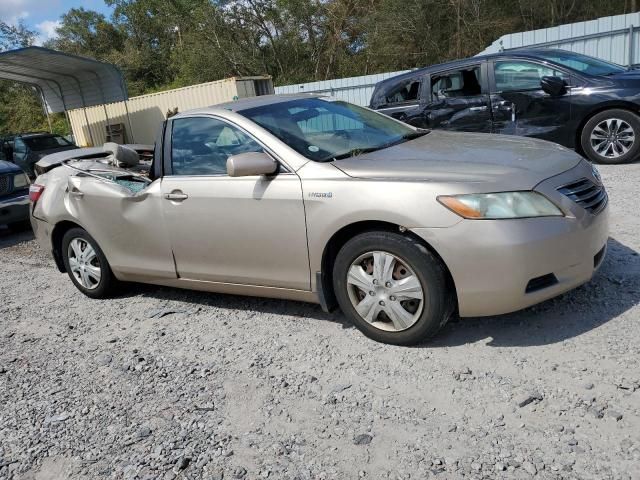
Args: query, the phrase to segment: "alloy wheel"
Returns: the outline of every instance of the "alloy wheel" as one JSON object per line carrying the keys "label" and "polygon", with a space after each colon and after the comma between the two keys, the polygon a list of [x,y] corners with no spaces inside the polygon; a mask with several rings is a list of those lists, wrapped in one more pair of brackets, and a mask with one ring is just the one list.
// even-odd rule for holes
{"label": "alloy wheel", "polygon": [[78,283],[88,290],[92,290],[98,287],[102,274],[99,258],[93,246],[83,238],[73,238],[69,244],[67,255],[71,272]]}
{"label": "alloy wheel", "polygon": [[598,123],[593,129],[590,136],[590,144],[595,153],[603,157],[610,158],[617,158],[627,153],[633,146],[635,142],[635,131],[628,122],[618,118],[609,118]]}
{"label": "alloy wheel", "polygon": [[390,253],[382,251],[371,251],[359,256],[351,265],[347,274],[347,286],[349,298],[354,308],[360,317],[375,327],[387,331],[400,331],[408,329],[417,322],[424,308],[424,294],[423,287],[418,277],[406,261]]}

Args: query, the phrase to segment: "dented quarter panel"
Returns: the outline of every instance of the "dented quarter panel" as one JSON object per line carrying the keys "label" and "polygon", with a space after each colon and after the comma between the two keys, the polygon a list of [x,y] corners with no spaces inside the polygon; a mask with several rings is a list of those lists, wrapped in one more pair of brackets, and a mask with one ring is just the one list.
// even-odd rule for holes
{"label": "dented quarter panel", "polygon": [[[144,190],[136,194],[114,183],[101,181],[91,177],[70,176],[69,185],[64,201],[68,211],[96,240],[104,252],[117,278],[125,279],[131,275],[145,275],[163,278],[175,278],[176,274],[172,259],[171,246],[166,231],[163,212],[160,181],[156,181]],[[79,192],[81,196],[73,194]]]}

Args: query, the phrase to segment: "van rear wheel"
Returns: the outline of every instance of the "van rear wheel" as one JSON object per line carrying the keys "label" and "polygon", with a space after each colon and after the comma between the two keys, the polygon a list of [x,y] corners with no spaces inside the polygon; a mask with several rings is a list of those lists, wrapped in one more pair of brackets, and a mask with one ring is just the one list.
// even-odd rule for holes
{"label": "van rear wheel", "polygon": [[411,345],[424,341],[436,334],[448,320],[454,310],[455,298],[447,283],[446,271],[442,262],[417,240],[391,232],[367,232],[352,238],[341,248],[334,263],[333,280],[337,299],[344,314],[368,337],[381,342],[399,345]]}
{"label": "van rear wheel", "polygon": [[640,117],[630,111],[618,109],[611,109],[596,114],[585,124],[581,136],[581,145],[584,152],[592,162],[604,164],[620,164],[632,162],[637,159],[640,154]]}

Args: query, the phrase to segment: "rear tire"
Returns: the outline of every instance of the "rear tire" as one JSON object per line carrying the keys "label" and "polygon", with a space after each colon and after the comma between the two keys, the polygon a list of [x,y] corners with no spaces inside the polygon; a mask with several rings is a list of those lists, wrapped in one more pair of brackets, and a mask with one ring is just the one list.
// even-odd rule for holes
{"label": "rear tire", "polygon": [[455,308],[455,296],[447,281],[446,269],[440,260],[417,240],[395,233],[378,231],[362,233],[348,241],[341,249],[334,260],[333,283],[338,302],[344,314],[368,337],[380,342],[397,345],[412,345],[422,342],[436,334],[448,321]]}
{"label": "rear tire", "polygon": [[611,109],[596,114],[586,123],[581,133],[581,144],[583,152],[592,162],[604,164],[619,164],[630,163],[637,159],[640,153],[640,117],[630,111],[619,109]]}
{"label": "rear tire", "polygon": [[74,284],[82,293],[91,298],[108,298],[115,290],[118,282],[114,276],[104,254],[95,240],[83,228],[72,228],[63,235],[61,253],[66,271]]}

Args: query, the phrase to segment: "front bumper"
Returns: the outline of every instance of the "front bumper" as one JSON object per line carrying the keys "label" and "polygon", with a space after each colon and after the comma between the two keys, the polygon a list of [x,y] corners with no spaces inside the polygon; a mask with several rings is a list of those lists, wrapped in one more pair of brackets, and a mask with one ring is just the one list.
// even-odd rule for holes
{"label": "front bumper", "polygon": [[[553,200],[565,211],[566,216],[508,220],[465,220],[452,227],[439,229],[417,228],[411,230],[432,246],[447,265],[455,283],[461,317],[498,315],[519,310],[559,295],[589,281],[604,259],[608,237],[609,206],[605,206],[597,215],[591,214],[557,192],[557,186],[575,179],[575,168],[567,173],[544,182],[536,188]],[[588,177],[583,170],[581,176]]]}
{"label": "front bumper", "polygon": [[10,224],[25,221],[29,219],[29,199],[28,192],[23,192],[15,193],[6,197],[0,197],[0,225],[5,224]]}

